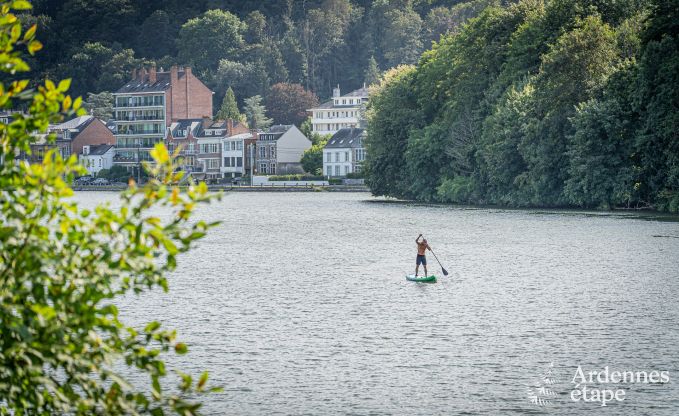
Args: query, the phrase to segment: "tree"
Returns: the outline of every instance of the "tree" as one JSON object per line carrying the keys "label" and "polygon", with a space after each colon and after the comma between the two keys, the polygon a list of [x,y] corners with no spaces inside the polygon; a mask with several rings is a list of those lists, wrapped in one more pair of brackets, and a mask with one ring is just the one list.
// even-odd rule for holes
{"label": "tree", "polygon": [[139,35],[136,42],[135,50],[142,56],[150,58],[160,58],[164,56],[173,55],[176,53],[175,40],[177,36],[178,27],[172,24],[169,14],[164,10],[155,10],[150,16],[145,19],[140,28]]}
{"label": "tree", "polygon": [[88,93],[87,101],[83,103],[83,108],[85,108],[89,114],[102,120],[107,121],[113,118],[113,101],[114,101],[112,93],[105,91],[97,94],[93,93]]}
{"label": "tree", "polygon": [[221,120],[231,119],[234,120],[241,120],[242,116],[239,111],[233,90],[230,86],[226,93],[220,109],[217,114],[217,118]]}
{"label": "tree", "polygon": [[323,149],[327,143],[328,139],[326,136],[316,143],[313,144],[311,148],[305,150],[301,159],[301,164],[305,172],[315,175],[322,175],[323,161]]}
{"label": "tree", "polygon": [[260,129],[264,130],[270,126],[272,122],[271,118],[266,117],[266,110],[265,106],[261,104],[262,98],[258,95],[245,99],[244,113],[251,129]]}
{"label": "tree", "polygon": [[371,56],[368,62],[368,66],[365,71],[364,78],[364,85],[369,86],[374,84],[378,84],[381,76],[381,73],[378,66],[374,56]]}
{"label": "tree", "polygon": [[[182,355],[187,349],[173,331],[162,329],[160,323],[152,322],[140,331],[123,323],[115,306],[117,299],[156,288],[168,289],[165,274],[175,269],[177,254],[188,250],[194,242],[205,234],[210,224],[190,221],[195,204],[209,200],[206,185],[191,186],[185,194],[174,185],[183,175],[175,172],[171,157],[163,145],[157,145],[152,154],[158,164],[148,167],[152,178],[143,188],[133,182],[121,196],[118,209],[102,204],[92,211],[79,208],[72,198],[70,183],[75,175],[86,172],[73,155],[64,161],[56,150],[47,151],[41,164],[12,163],[20,152],[30,153],[30,144],[36,140],[32,132],[46,132],[49,124],[61,122],[65,116],[82,115],[81,99],[67,96],[70,80],[54,83],[48,80],[31,90],[22,75],[31,70],[23,59],[25,49],[32,55],[42,47],[35,37],[35,26],[22,32],[20,12],[31,5],[24,1],[2,0],[0,10],[0,55],[3,77],[0,100],[6,108],[28,108],[27,114],[16,113],[8,124],[0,124],[0,175],[3,200],[0,209],[2,224],[0,231],[0,320],[2,324],[0,335],[0,414],[162,414],[170,409],[182,415],[196,414],[200,404],[186,400],[206,390],[207,372],[195,384],[189,375],[182,375],[182,382],[175,394],[163,390],[161,383],[167,372],[161,357],[170,350]],[[120,366],[127,373],[140,373],[152,381],[146,388],[132,387],[117,370]],[[168,217],[157,218],[152,209],[160,206],[171,208]],[[7,83],[5,76],[16,80]]]}
{"label": "tree", "polygon": [[302,86],[298,84],[279,83],[272,86],[266,99],[267,114],[272,117],[275,124],[293,124],[300,126],[307,118],[307,110],[318,105],[318,98],[312,92],[304,90]]}
{"label": "tree", "polygon": [[244,44],[243,35],[245,26],[239,18],[228,11],[216,10],[209,10],[199,17],[191,19],[184,24],[180,30],[177,42],[179,59],[195,67],[198,73],[216,69],[220,59],[239,55]]}
{"label": "tree", "polygon": [[386,195],[404,197],[409,197],[406,173],[405,151],[407,147],[408,133],[411,123],[417,122],[420,117],[412,86],[416,70],[411,66],[400,66],[386,72],[381,83],[376,89],[368,105],[367,117],[368,121],[367,137],[365,143],[367,156],[364,167],[366,182],[374,195]]}

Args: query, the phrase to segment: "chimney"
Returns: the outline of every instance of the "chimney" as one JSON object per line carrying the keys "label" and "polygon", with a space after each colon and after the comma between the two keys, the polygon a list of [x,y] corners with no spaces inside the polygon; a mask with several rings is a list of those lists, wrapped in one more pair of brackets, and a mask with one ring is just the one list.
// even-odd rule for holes
{"label": "chimney", "polygon": [[339,84],[338,84],[336,88],[333,89],[333,98],[337,98],[341,96]]}
{"label": "chimney", "polygon": [[191,67],[187,66],[185,67],[184,68],[185,76],[189,77],[192,73],[192,71]]}
{"label": "chimney", "polygon": [[147,72],[145,68],[146,67],[142,67],[140,71],[140,75],[139,77],[141,82],[143,83],[147,81]]}
{"label": "chimney", "polygon": [[173,85],[177,83],[178,77],[178,68],[176,65],[172,65],[170,69],[170,73],[171,85]]}
{"label": "chimney", "polygon": [[132,80],[136,80],[137,76],[137,70],[138,69],[134,68],[133,67],[131,75],[132,79]]}
{"label": "chimney", "polygon": [[226,130],[227,136],[231,136],[233,131],[233,120],[229,118],[229,119],[226,120],[227,127]]}
{"label": "chimney", "polygon": [[157,79],[157,74],[156,67],[154,66],[152,66],[149,71],[149,83],[152,84],[156,83]]}

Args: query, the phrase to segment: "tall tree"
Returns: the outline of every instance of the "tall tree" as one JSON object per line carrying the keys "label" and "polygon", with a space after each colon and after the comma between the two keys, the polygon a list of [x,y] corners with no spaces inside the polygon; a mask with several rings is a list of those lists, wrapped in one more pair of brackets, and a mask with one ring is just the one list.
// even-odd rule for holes
{"label": "tall tree", "polygon": [[379,83],[381,75],[377,62],[373,56],[371,56],[368,62],[368,66],[365,71],[364,76],[364,85],[368,86]]}
{"label": "tall tree", "polygon": [[298,84],[279,83],[272,86],[266,98],[266,102],[267,114],[272,117],[275,124],[293,124],[300,126],[307,118],[307,110],[318,105],[318,98],[312,92],[304,90],[302,86]]}
{"label": "tall tree", "polygon": [[83,102],[83,107],[87,110],[89,114],[102,120],[107,121],[113,118],[113,101],[114,101],[112,93],[106,91],[99,93],[88,93],[86,102]]}
{"label": "tall tree", "polygon": [[272,124],[272,120],[266,116],[266,107],[261,103],[262,97],[258,95],[244,99],[244,112],[250,128],[263,130],[268,128]]}
{"label": "tall tree", "polygon": [[233,91],[231,87],[229,87],[225,95],[221,106],[219,110],[216,115],[217,118],[221,120],[231,119],[234,120],[241,120],[242,116],[239,111],[235,96]]}
{"label": "tall tree", "polygon": [[209,10],[200,16],[189,20],[181,28],[177,42],[179,59],[188,64],[192,65],[200,73],[217,69],[220,59],[234,56],[238,57],[244,44],[243,35],[245,26],[239,18],[228,11],[216,10]]}

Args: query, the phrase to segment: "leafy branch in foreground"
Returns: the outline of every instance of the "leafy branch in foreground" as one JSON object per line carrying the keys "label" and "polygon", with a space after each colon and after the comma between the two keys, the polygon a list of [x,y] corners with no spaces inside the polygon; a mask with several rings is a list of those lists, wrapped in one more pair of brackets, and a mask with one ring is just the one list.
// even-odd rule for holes
{"label": "leafy branch in foreground", "polygon": [[[15,114],[9,124],[0,124],[0,318],[2,325],[0,336],[0,414],[165,414],[168,410],[185,415],[197,414],[201,403],[193,401],[200,394],[215,390],[207,388],[207,372],[194,383],[190,376],[180,373],[182,383],[172,392],[164,391],[161,381],[167,372],[161,355],[173,349],[177,354],[186,354],[187,346],[176,340],[176,333],[154,321],[139,331],[119,321],[116,299],[130,292],[139,293],[158,287],[168,290],[166,274],[175,269],[177,255],[187,251],[213,224],[190,220],[196,205],[210,200],[205,184],[192,185],[183,193],[177,186],[183,173],[174,172],[173,157],[161,144],[151,152],[156,164],[148,166],[151,179],[141,187],[133,182],[121,196],[120,206],[99,205],[93,211],[82,209],[70,198],[73,194],[70,184],[74,175],[86,173],[73,156],[65,160],[55,149],[47,152],[41,165],[14,160],[21,152],[30,153],[35,132],[46,132],[48,125],[69,116],[84,114],[80,98],[72,99],[67,93],[71,80],[54,83],[48,80],[35,89],[28,89],[28,80],[10,80],[29,70],[23,49],[32,55],[42,47],[35,37],[35,25],[23,33],[20,20],[13,11],[30,9],[30,2],[0,0],[0,71],[5,73],[0,88],[0,109],[28,108],[27,114]],[[150,388],[137,390],[113,369],[149,374]],[[172,215],[163,220],[152,213],[159,209],[171,210]]]}

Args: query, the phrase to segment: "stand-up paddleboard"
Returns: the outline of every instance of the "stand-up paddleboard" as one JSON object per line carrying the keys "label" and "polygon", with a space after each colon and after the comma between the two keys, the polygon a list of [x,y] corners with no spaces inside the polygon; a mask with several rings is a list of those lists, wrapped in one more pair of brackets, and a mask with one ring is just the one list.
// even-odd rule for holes
{"label": "stand-up paddleboard", "polygon": [[415,277],[414,273],[409,275],[406,275],[406,280],[415,282],[432,283],[436,283],[436,277],[435,275],[425,276],[421,276]]}

